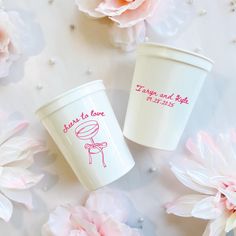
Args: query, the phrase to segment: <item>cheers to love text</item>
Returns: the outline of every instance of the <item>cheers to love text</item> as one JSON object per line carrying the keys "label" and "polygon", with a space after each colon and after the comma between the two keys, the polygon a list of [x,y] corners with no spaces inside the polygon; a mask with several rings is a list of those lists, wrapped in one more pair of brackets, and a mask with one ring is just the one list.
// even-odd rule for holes
{"label": "cheers to love text", "polygon": [[65,124],[64,123],[63,132],[66,133],[67,133],[69,129],[73,127],[73,126],[79,122],[88,118],[91,117],[105,116],[105,113],[103,112],[99,112],[92,110],[91,109],[90,113],[85,113],[83,112],[78,116],[72,120]]}

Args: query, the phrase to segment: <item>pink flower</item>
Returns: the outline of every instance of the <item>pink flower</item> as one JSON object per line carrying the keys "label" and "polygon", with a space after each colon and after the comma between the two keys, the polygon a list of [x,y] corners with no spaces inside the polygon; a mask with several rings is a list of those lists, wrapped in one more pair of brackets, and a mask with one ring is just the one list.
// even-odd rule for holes
{"label": "pink flower", "polygon": [[[101,17],[108,16],[112,21],[117,22],[120,28],[130,27],[135,25],[152,16],[156,10],[159,0],[119,0],[121,1],[113,0],[99,0],[101,1],[76,0],[76,4],[77,3],[80,10],[87,12],[90,16]],[[96,2],[95,8],[91,8],[91,2]]]}
{"label": "pink flower", "polygon": [[11,67],[12,63],[18,59],[21,53],[21,44],[20,40],[22,32],[21,32],[24,25],[24,24],[20,17],[18,13],[12,11],[8,12],[4,11],[5,10],[0,9],[0,78],[4,78],[4,77],[8,76],[10,67]]}
{"label": "pink flower", "polygon": [[110,190],[98,190],[97,192],[92,192],[86,202],[85,206],[77,206],[73,207],[69,205],[65,206],[58,206],[51,214],[47,223],[43,226],[42,231],[43,236],[140,236],[138,230],[129,227],[125,222],[127,219],[128,203],[126,198],[119,192],[114,192]]}
{"label": "pink flower", "polygon": [[193,194],[184,196],[167,205],[167,212],[184,217],[193,217],[210,220],[203,235],[206,236],[219,236],[223,233],[226,233],[236,228],[236,155],[235,142],[236,144],[235,133],[227,134],[220,134],[217,140],[213,140],[211,136],[203,132],[198,133],[196,145],[191,139],[187,143],[187,147],[193,155],[189,158],[184,158],[173,163],[171,169],[181,183],[200,194]]}
{"label": "pink flower", "polygon": [[129,51],[134,49],[137,44],[143,42],[146,36],[152,35],[154,31],[160,35],[164,35],[169,36],[177,33],[180,25],[187,20],[188,17],[186,16],[189,12],[189,7],[184,1],[180,0],[105,0],[75,0],[79,10],[87,14],[92,17],[98,18],[107,17],[114,23],[111,32],[112,41],[114,45],[120,47],[124,50]]}
{"label": "pink flower", "polygon": [[32,165],[33,161],[33,156],[37,153],[45,150],[39,142],[31,138],[24,137],[15,135],[27,127],[28,123],[25,121],[17,121],[11,120],[7,114],[0,112],[0,218],[6,221],[9,221],[11,217],[13,209],[13,206],[10,200],[24,205],[30,209],[32,208],[32,198],[31,193],[27,190],[32,187],[36,184],[42,179],[43,175],[33,174],[28,168]]}

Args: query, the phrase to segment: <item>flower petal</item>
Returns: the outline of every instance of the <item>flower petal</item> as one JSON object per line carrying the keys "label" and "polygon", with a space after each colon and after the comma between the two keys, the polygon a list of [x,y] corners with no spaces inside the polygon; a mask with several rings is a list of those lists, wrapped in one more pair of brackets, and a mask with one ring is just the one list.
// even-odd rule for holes
{"label": "flower petal", "polygon": [[110,32],[112,44],[116,47],[120,48],[124,51],[128,52],[134,50],[138,44],[143,42],[145,38],[145,34],[146,30],[144,22],[141,22],[131,27],[125,28],[119,28],[115,22],[112,27]]}
{"label": "flower petal", "polygon": [[226,176],[214,176],[213,178],[212,176],[210,180],[213,186],[214,185],[220,192],[222,188],[225,189],[225,184],[229,186],[236,186],[236,179],[234,177]]}
{"label": "flower petal", "polygon": [[33,209],[32,196],[30,192],[29,191],[19,190],[13,190],[1,188],[2,193],[8,198],[15,202],[20,203],[27,207],[29,210]]}
{"label": "flower petal", "polygon": [[199,153],[195,143],[194,143],[192,139],[188,139],[186,143],[186,147],[191,153],[195,155],[199,155]]}
{"label": "flower petal", "polygon": [[0,176],[0,187],[12,189],[26,189],[30,188],[38,183],[43,177],[43,175],[38,175],[34,174],[28,170],[22,168],[16,167],[3,167]]}
{"label": "flower petal", "polygon": [[236,176],[235,172],[236,160],[236,148],[233,141],[230,133],[226,133],[224,134],[220,134],[218,135],[217,144],[227,163],[227,165],[224,171],[221,171],[224,173],[222,174]]}
{"label": "flower petal", "polygon": [[131,228],[127,225],[119,222],[112,219],[108,219],[101,227],[99,231],[100,235],[119,236],[139,236],[141,235],[139,231],[137,229]]}
{"label": "flower petal", "polygon": [[198,170],[194,171],[196,170],[189,170],[191,171],[187,171],[187,173],[191,178],[194,182],[202,186],[204,186],[208,188],[212,188],[213,190],[214,186],[211,181],[211,176],[209,176],[209,172],[201,170],[197,171]]}
{"label": "flower petal", "polygon": [[123,193],[119,191],[112,190],[107,188],[107,189],[98,190],[90,193],[90,194],[85,204],[85,207],[90,210],[95,211],[101,214],[105,214],[110,216],[114,218],[119,221],[123,222],[127,221],[129,213],[131,203],[127,196]]}
{"label": "flower petal", "polygon": [[104,15],[109,16],[116,16],[120,15],[129,9],[129,10],[133,10],[139,7],[145,0],[137,0],[129,2],[127,1],[108,0],[107,0],[102,1],[96,9],[96,10]]}
{"label": "flower petal", "polygon": [[[71,223],[74,229],[75,229],[79,226],[81,228],[85,231],[87,235],[100,236],[100,234],[99,234],[96,226],[94,223],[93,214],[97,215],[97,213],[90,212],[85,208],[81,208],[79,214],[76,213],[72,213],[70,217]],[[81,211],[85,213],[85,216],[83,217],[81,217]],[[90,218],[90,220],[86,219],[89,218]],[[78,211],[78,206],[77,209]]]}
{"label": "flower petal", "polygon": [[181,197],[176,200],[173,202],[166,205],[166,210],[168,214],[174,214],[183,217],[192,217],[192,209],[194,208],[195,204],[207,197],[204,195],[187,195],[182,197]]}
{"label": "flower petal", "polygon": [[11,137],[13,136],[24,129],[28,126],[28,122],[26,121],[10,121],[12,122],[7,121],[6,124],[4,121],[4,129],[1,130],[0,139],[0,144],[4,143],[7,140]]}
{"label": "flower petal", "polygon": [[37,141],[30,138],[20,137],[15,137],[10,139],[6,142],[0,146],[0,166],[2,166],[13,162],[25,160],[24,159],[32,158],[34,154],[45,150],[45,147],[41,146],[43,145]]}
{"label": "flower petal", "polygon": [[235,205],[236,205],[236,193],[235,191],[231,191],[228,187],[227,189],[220,188],[219,191],[226,196],[229,202]]}
{"label": "flower petal", "polygon": [[[18,42],[21,37],[21,36],[18,31],[18,29],[14,22],[12,21],[11,16],[12,12],[7,12],[2,9],[0,11],[0,22],[1,36],[2,36],[0,44],[1,55],[0,56],[1,63],[0,64],[0,78],[3,78],[9,75],[9,70],[13,62],[17,60],[18,59],[20,55],[20,50],[21,52]],[[14,13],[19,16],[16,12]]]}
{"label": "flower petal", "polygon": [[201,193],[208,194],[215,194],[216,192],[217,191],[209,187],[203,186],[193,181],[191,177],[184,171],[175,167],[176,166],[172,166],[171,169],[179,181],[186,186],[191,189]]}
{"label": "flower petal", "polygon": [[7,222],[10,220],[12,214],[13,208],[12,203],[4,196],[0,193],[0,218],[1,218]]}
{"label": "flower petal", "polygon": [[225,235],[224,229],[225,227],[225,223],[227,218],[225,217],[227,217],[224,213],[223,215],[214,220],[209,222],[203,234],[203,236],[221,236]]}
{"label": "flower petal", "polygon": [[195,16],[195,12],[193,7],[189,6],[189,5],[186,1],[180,0],[166,0],[164,1],[160,1],[160,2],[157,9],[157,13],[155,14],[151,17],[146,20],[148,32],[148,36],[154,39],[157,39],[162,41],[174,36],[183,29],[186,25],[190,23],[191,21]]}
{"label": "flower petal", "polygon": [[236,228],[236,212],[234,212],[234,213],[230,215],[230,216],[227,220],[225,230],[227,233]]}
{"label": "flower petal", "polygon": [[157,0],[146,0],[141,6],[134,10],[128,10],[123,13],[120,15],[112,17],[109,18],[120,25],[118,26],[122,28],[134,26],[136,24],[142,21],[143,21],[154,14],[157,8],[159,1]]}
{"label": "flower petal", "polygon": [[60,206],[56,208],[50,215],[47,223],[43,225],[42,230],[42,235],[45,236],[64,236],[69,235],[71,229],[70,218],[71,214],[70,210],[66,207],[62,206]]}
{"label": "flower petal", "polygon": [[104,17],[104,15],[99,12],[95,10],[102,1],[103,0],[75,0],[75,2],[77,5],[79,10],[87,14],[92,17],[99,18]]}
{"label": "flower petal", "polygon": [[223,213],[223,209],[219,203],[217,202],[216,197],[211,196],[203,199],[197,203],[194,207],[192,211],[192,216],[203,219],[215,219],[219,217]]}
{"label": "flower petal", "polygon": [[201,160],[208,169],[211,170],[215,171],[216,174],[221,174],[222,170],[228,167],[228,165],[225,158],[222,154],[219,148],[213,139],[208,133],[202,131],[198,133],[197,140],[197,146],[199,154],[199,156],[201,159]]}

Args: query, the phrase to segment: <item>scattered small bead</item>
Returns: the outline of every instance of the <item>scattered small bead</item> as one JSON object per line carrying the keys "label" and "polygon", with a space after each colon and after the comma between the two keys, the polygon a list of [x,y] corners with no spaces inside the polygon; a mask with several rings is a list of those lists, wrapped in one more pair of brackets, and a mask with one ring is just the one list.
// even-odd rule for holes
{"label": "scattered small bead", "polygon": [[187,0],[187,3],[191,5],[193,4],[194,0]]}
{"label": "scattered small bead", "polygon": [[141,216],[138,220],[139,223],[143,223],[144,222],[144,218],[142,217]]}
{"label": "scattered small bead", "polygon": [[236,0],[231,0],[230,4],[233,6],[236,5]]}
{"label": "scattered small bead", "polygon": [[232,43],[236,44],[236,38],[232,40]]}
{"label": "scattered small bead", "polygon": [[54,58],[50,58],[48,62],[48,64],[52,66],[55,65],[56,61]]}
{"label": "scattered small bead", "polygon": [[144,40],[146,42],[150,41],[149,40],[149,37],[146,36]]}
{"label": "scattered small bead", "polygon": [[42,189],[44,192],[48,191],[48,187],[47,186],[43,186]]}
{"label": "scattered small bead", "polygon": [[53,0],[48,0],[48,3],[51,4],[55,1]]}
{"label": "scattered small bead", "polygon": [[91,75],[92,73],[92,71],[89,67],[86,71],[86,72],[87,75]]}
{"label": "scattered small bead", "polygon": [[231,7],[231,11],[234,12],[236,11],[236,0],[231,0],[230,3]]}
{"label": "scattered small bead", "polygon": [[149,173],[150,171],[152,173],[157,171],[157,168],[156,167],[152,167],[149,169]]}
{"label": "scattered small bead", "polygon": [[201,9],[203,10],[200,10],[198,14],[199,16],[203,16],[207,14],[207,11],[205,9]]}
{"label": "scattered small bead", "polygon": [[75,25],[73,24],[70,25],[70,30],[73,31],[75,30]]}
{"label": "scattered small bead", "polygon": [[202,51],[202,49],[200,48],[195,48],[194,51],[196,53],[201,53]]}
{"label": "scattered small bead", "polygon": [[44,87],[40,84],[39,83],[36,87],[37,90],[42,90],[43,88]]}

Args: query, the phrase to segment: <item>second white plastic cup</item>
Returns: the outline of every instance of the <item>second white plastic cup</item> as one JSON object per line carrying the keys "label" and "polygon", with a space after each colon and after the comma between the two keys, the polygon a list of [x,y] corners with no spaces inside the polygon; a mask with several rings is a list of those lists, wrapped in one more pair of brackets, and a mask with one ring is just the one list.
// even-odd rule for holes
{"label": "second white plastic cup", "polygon": [[150,147],[166,150],[174,150],[177,146],[194,106],[202,87],[208,72],[211,70],[213,62],[209,59],[200,55],[179,49],[163,45],[146,43],[139,46],[134,76],[131,89],[123,133],[129,139],[139,144]]}

